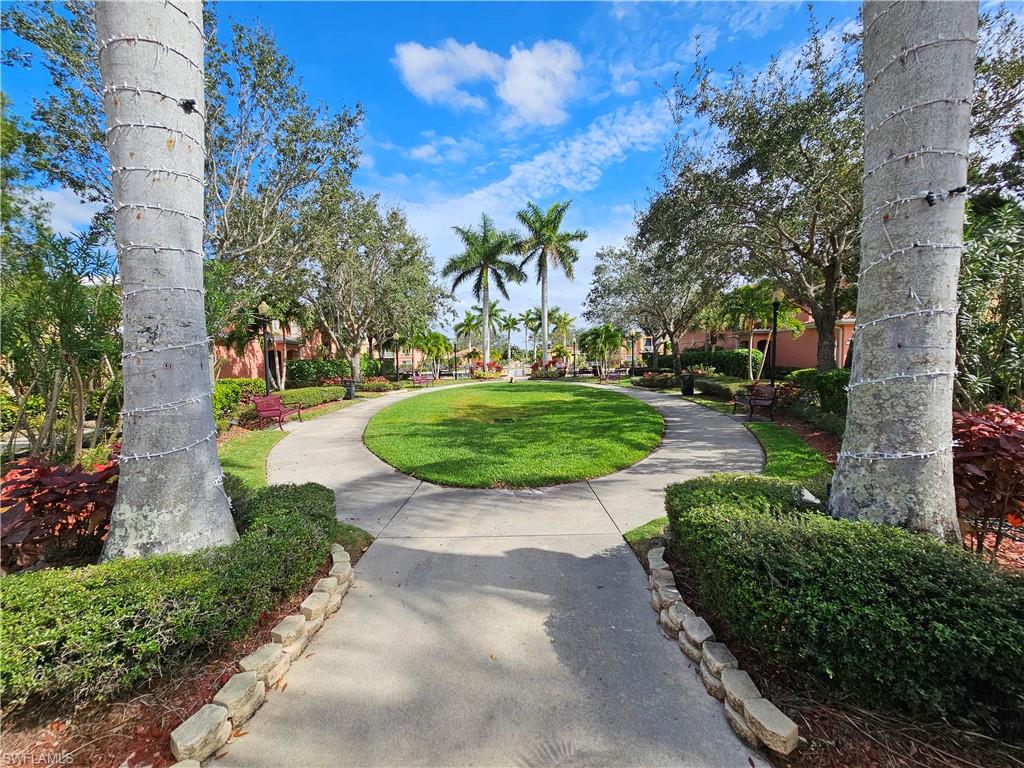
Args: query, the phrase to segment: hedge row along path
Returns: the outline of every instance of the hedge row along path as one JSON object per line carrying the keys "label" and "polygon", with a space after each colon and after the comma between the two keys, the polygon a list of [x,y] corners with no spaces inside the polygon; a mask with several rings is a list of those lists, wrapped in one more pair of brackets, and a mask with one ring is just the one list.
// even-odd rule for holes
{"label": "hedge row along path", "polygon": [[639,390],[619,390],[655,406],[666,422],[663,443],[637,465],[599,479],[545,488],[506,490],[438,487],[404,475],[368,452],[361,439],[367,421],[382,408],[424,391],[404,391],[288,428],[291,433],[269,455],[271,483],[316,481],[335,489],[339,520],[357,525],[379,537],[360,561],[358,578],[342,610],[316,635],[305,658],[289,671],[287,689],[272,696],[216,765],[249,768],[268,766],[605,766],[644,765],[705,767],[768,765],[733,736],[720,707],[651,617],[646,575],[621,534],[662,514],[664,485],[715,471],[759,472],[764,458],[758,442],[741,423],[675,396]]}

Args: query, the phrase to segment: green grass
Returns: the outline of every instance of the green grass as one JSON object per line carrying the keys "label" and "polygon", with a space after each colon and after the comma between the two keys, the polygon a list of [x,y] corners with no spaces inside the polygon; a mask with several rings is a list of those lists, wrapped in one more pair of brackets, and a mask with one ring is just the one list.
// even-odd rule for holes
{"label": "green grass", "polygon": [[258,431],[252,431],[225,441],[218,450],[222,470],[235,475],[249,487],[258,488],[267,486],[266,462],[271,449],[288,434],[275,428]]}
{"label": "green grass", "polygon": [[383,410],[371,419],[363,436],[366,446],[385,461],[408,474],[437,484],[467,487],[536,487],[601,476],[630,465],[647,455],[660,441],[664,427],[661,415],[644,403],[616,391],[545,382],[521,383],[451,389],[415,397]]}
{"label": "green grass", "polygon": [[[752,421],[743,423],[755,436],[765,452],[765,464],[762,475],[800,483],[820,498],[824,498],[825,488],[832,471],[830,466],[822,453],[808,444],[796,433],[784,426],[771,422]],[[625,533],[623,538],[642,559],[650,547],[650,542],[668,523],[668,517],[661,517]],[[695,395],[686,397],[686,399],[725,414],[730,414],[734,408],[728,402]]]}

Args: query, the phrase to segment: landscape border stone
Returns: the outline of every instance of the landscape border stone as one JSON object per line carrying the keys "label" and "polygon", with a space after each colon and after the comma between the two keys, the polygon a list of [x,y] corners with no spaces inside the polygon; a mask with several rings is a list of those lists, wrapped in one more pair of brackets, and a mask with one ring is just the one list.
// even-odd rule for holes
{"label": "landscape border stone", "polygon": [[697,664],[700,677],[709,694],[722,702],[726,719],[736,736],[747,745],[755,749],[762,745],[781,755],[789,755],[799,744],[798,726],[772,703],[763,697],[747,672],[739,670],[739,662],[725,643],[717,641],[710,625],[684,602],[676,586],[674,575],[664,559],[665,547],[655,547],[648,551],[646,561],[650,574],[651,607],[658,613],[658,622],[667,635],[676,639],[680,649],[689,660]]}
{"label": "landscape border stone", "polygon": [[276,688],[293,662],[297,661],[314,635],[324,623],[327,616],[337,611],[355,579],[349,553],[339,544],[331,544],[332,565],[329,575],[318,580],[312,591],[301,603],[300,612],[283,618],[271,630],[272,643],[265,643],[238,662],[242,671],[235,674],[214,694],[213,702],[206,704],[170,733],[171,750],[178,762],[171,768],[200,768],[201,762],[215,753],[228,742],[235,729],[252,716],[265,701],[268,690]]}

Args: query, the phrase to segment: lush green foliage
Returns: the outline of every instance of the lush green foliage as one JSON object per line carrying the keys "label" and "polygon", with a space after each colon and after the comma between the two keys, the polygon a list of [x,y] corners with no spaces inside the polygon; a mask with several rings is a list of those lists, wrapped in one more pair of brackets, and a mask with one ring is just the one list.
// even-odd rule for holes
{"label": "lush green foliage", "polygon": [[845,418],[847,407],[847,387],[850,377],[850,371],[842,368],[821,372],[813,368],[795,370],[786,378],[799,388],[797,395],[803,401],[820,408],[824,412]]}
{"label": "lush green foliage", "polygon": [[735,635],[773,662],[812,671],[864,705],[900,708],[930,714],[971,716],[991,709],[1008,725],[1024,723],[1024,622],[1023,579],[991,569],[957,547],[895,527],[834,519],[797,507],[794,484],[767,477],[718,475],[669,486],[665,505],[681,551],[696,570],[703,599]]}
{"label": "lush green foliage", "polygon": [[[747,376],[748,360],[748,349],[733,349],[731,350],[690,350],[681,353],[679,357],[683,368],[690,368],[694,366],[709,366],[713,368],[720,374],[749,380]],[[753,368],[760,368],[763,358],[763,353],[756,349],[752,351]]]}
{"label": "lush green foliage", "polygon": [[[316,484],[271,487],[239,494],[234,509],[242,537],[233,545],[191,554],[122,560],[76,569],[53,569],[6,577],[1,598],[5,628],[0,640],[0,689],[7,704],[20,704],[31,698],[75,700],[108,696],[123,691],[245,634],[262,614],[304,584],[325,561],[334,540],[361,550],[369,541],[365,533],[336,523],[333,492]],[[233,491],[239,487],[234,481],[227,486]]]}
{"label": "lush green foliage", "polygon": [[631,383],[636,386],[653,389],[670,389],[675,388],[678,384],[678,380],[673,373],[654,373],[648,372],[641,376],[631,378]]}
{"label": "lush green foliage", "polygon": [[695,388],[707,395],[731,400],[735,394],[743,390],[752,383],[748,380],[731,376],[716,376],[705,378],[695,378]]}
{"label": "lush green foliage", "polygon": [[236,416],[239,408],[246,396],[261,396],[265,394],[265,384],[263,380],[257,379],[226,378],[217,380],[214,384],[211,395],[214,415],[218,420],[226,420]]}
{"label": "lush green foliage", "polygon": [[959,409],[976,410],[988,403],[1000,403],[1009,407],[1020,407],[1024,394],[1024,300],[1024,213],[1018,205],[1011,203],[988,217],[972,221],[963,255],[958,291],[956,400]]}
{"label": "lush green foliage", "polygon": [[[387,462],[410,475],[441,484],[474,487],[527,487],[548,485],[604,475],[640,460],[659,443],[663,429],[662,419],[652,408],[632,397],[604,389],[549,383],[497,383],[444,390],[405,400],[379,412],[368,424],[363,439],[368,448]],[[571,442],[572,450],[566,450],[566,440]]]}
{"label": "lush green foliage", "polygon": [[316,386],[328,379],[351,377],[351,363],[347,360],[334,359],[320,360],[301,359],[288,361],[287,368],[287,388],[295,388]]}

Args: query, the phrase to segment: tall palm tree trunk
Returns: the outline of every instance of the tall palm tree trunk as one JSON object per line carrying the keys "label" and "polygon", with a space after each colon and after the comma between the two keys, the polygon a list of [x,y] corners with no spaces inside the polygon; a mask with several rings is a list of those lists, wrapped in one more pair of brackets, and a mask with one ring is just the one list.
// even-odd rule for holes
{"label": "tall palm tree trunk", "polygon": [[485,273],[482,277],[481,286],[482,308],[483,361],[484,371],[490,359],[490,325],[489,302],[489,286],[488,275]]}
{"label": "tall palm tree trunk", "polygon": [[541,361],[543,366],[547,365],[549,353],[548,318],[548,280],[547,257],[546,252],[542,252],[539,257],[541,261],[541,323],[542,345],[542,356]]}
{"label": "tall palm tree trunk", "polygon": [[97,2],[95,11],[101,76],[104,84],[116,238],[123,292],[122,313],[124,356],[124,427],[118,491],[103,555],[105,559],[197,550],[234,541],[237,537],[222,484],[211,401],[211,379],[203,297],[204,131],[203,22],[201,2],[141,0],[137,2]]}
{"label": "tall palm tree trunk", "polygon": [[846,427],[829,503],[833,515],[898,525],[955,540],[957,531],[952,474],[951,423],[955,338],[956,291],[963,234],[964,202],[978,13],[977,2],[944,2],[937,0],[899,4],[878,0],[864,5],[865,146],[864,207],[856,334]]}

